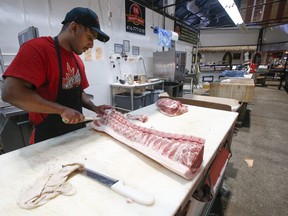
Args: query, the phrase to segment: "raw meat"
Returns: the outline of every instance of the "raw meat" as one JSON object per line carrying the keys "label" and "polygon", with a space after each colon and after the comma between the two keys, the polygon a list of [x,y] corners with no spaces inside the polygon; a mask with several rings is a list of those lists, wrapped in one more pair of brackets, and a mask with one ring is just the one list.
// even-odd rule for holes
{"label": "raw meat", "polygon": [[180,101],[174,100],[167,98],[161,98],[163,99],[159,99],[156,103],[157,107],[159,108],[160,112],[168,116],[177,116],[182,114],[186,112],[188,112],[188,107],[187,105],[183,105]]}
{"label": "raw meat", "polygon": [[135,149],[156,161],[172,171],[187,179],[192,179],[195,173],[201,165],[203,158],[205,140],[204,139],[192,136],[168,133],[152,129],[139,126],[131,122],[121,113],[115,110],[107,110],[101,119],[94,120],[91,125],[96,130],[105,132],[114,138]]}
{"label": "raw meat", "polygon": [[144,115],[133,115],[128,113],[127,115],[126,113],[126,117],[131,120],[138,120],[144,123],[148,120],[148,116],[143,114]]}

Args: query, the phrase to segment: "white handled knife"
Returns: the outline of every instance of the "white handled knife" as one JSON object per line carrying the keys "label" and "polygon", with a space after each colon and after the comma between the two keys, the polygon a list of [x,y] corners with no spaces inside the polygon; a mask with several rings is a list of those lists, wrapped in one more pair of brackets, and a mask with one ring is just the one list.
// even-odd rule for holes
{"label": "white handled knife", "polygon": [[149,206],[154,204],[154,196],[151,194],[147,193],[125,186],[123,182],[119,180],[114,179],[104,175],[98,172],[85,168],[83,172],[83,174],[109,187],[115,192],[125,197],[129,198],[138,203],[141,204]]}

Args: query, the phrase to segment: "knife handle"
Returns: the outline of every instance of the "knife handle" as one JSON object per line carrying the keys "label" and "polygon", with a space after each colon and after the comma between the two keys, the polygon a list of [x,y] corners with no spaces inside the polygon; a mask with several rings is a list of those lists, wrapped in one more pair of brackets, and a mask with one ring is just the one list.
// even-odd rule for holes
{"label": "knife handle", "polygon": [[134,201],[141,204],[146,205],[153,205],[154,203],[154,196],[151,194],[142,192],[138,190],[125,186],[122,181],[118,181],[118,182],[112,185],[111,188],[114,192],[116,192],[121,195],[125,197],[130,198]]}

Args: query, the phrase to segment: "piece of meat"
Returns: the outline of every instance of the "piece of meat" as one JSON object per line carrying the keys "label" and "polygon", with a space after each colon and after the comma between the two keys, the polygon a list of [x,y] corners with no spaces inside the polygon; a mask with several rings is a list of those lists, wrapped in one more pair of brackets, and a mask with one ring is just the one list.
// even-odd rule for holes
{"label": "piece of meat", "polygon": [[102,131],[125,144],[151,158],[177,174],[187,179],[192,179],[195,173],[201,165],[203,158],[205,140],[204,139],[192,136],[168,133],[145,127],[139,126],[131,122],[121,113],[115,110],[109,110],[103,115],[101,119],[94,120],[91,125],[95,130]]}
{"label": "piece of meat", "polygon": [[133,120],[139,120],[139,121],[144,123],[147,122],[148,118],[148,116],[143,114],[141,115],[134,115],[127,113],[126,116],[128,119]]}
{"label": "piece of meat", "polygon": [[160,112],[168,116],[177,116],[182,114],[186,112],[188,112],[188,107],[187,105],[183,105],[180,101],[174,100],[167,98],[161,98],[163,99],[159,99],[156,103],[157,107],[159,108]]}

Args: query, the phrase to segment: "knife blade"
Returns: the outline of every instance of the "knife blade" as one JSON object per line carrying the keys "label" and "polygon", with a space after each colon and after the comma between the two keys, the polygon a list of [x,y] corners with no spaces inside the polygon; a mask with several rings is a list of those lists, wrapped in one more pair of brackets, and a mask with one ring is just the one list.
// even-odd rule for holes
{"label": "knife blade", "polygon": [[111,178],[93,170],[86,168],[83,170],[83,174],[92,179],[97,181],[110,188],[115,192],[123,196],[131,199],[136,202],[140,204],[147,205],[153,205],[154,203],[154,197],[152,194],[143,192],[129,187],[124,185],[123,181]]}

